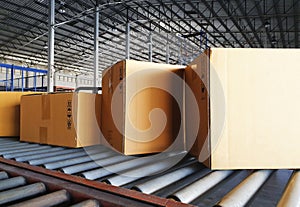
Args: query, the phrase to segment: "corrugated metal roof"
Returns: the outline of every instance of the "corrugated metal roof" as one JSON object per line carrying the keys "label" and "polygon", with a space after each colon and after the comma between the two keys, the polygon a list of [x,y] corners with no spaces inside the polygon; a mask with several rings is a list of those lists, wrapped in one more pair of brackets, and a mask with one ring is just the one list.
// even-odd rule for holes
{"label": "corrugated metal roof", "polygon": [[[119,60],[125,58],[125,22],[130,22],[132,28],[131,33],[131,59],[148,60],[147,41],[150,31],[153,35],[153,51],[156,55],[152,58],[156,62],[165,62],[166,45],[170,43],[170,63],[186,63],[203,49],[205,44],[196,33],[202,31],[206,33],[208,38],[208,46],[223,47],[299,47],[299,1],[295,0],[230,1],[218,0],[202,1],[188,0],[177,1],[173,0],[143,0],[127,1],[100,0],[100,49],[102,53],[100,57],[100,69],[104,69]],[[45,47],[47,43],[48,0],[42,0],[2,0],[0,7],[0,45],[1,57],[9,62],[9,56],[20,56],[23,61],[31,59],[42,52],[41,63],[47,63],[47,57]],[[93,10],[96,0],[77,0],[73,1],[69,0],[60,1],[56,0],[56,24],[75,18],[76,19],[56,28],[55,50],[62,50],[66,52],[55,54],[55,67],[72,70],[79,69],[83,72],[93,72],[93,60],[83,60],[79,54],[83,51],[88,54],[93,54]],[[118,45],[119,54],[114,51],[114,46]],[[73,64],[81,61],[80,65]],[[143,49],[147,51],[141,53]]]}

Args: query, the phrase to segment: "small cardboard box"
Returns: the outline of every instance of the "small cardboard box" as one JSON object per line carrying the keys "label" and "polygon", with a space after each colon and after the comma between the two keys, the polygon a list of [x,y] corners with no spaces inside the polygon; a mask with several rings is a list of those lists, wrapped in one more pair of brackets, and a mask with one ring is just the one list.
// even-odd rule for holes
{"label": "small cardboard box", "polygon": [[25,141],[46,144],[47,142],[47,130],[50,123],[50,116],[49,112],[46,115],[45,111],[50,109],[49,103],[50,104],[48,96],[45,94],[36,94],[34,95],[26,95],[21,98],[21,119],[20,124],[21,128],[20,132],[20,140]]}
{"label": "small cardboard box", "polygon": [[7,137],[19,137],[20,135],[20,106],[21,96],[24,95],[29,94],[33,94],[30,92],[0,92],[0,136]]}
{"label": "small cardboard box", "polygon": [[[186,97],[186,133],[187,143],[189,147],[196,141],[191,150],[192,154],[212,169],[265,169],[300,168],[299,156],[300,132],[300,106],[300,65],[299,61],[300,55],[300,49],[220,49],[213,48],[199,56],[186,68],[185,75],[187,84],[193,91],[192,95]],[[194,95],[198,106],[190,107]],[[193,127],[199,129],[195,136]],[[194,112],[196,107],[199,113]],[[186,86],[186,94],[189,89]],[[201,119],[197,123],[197,117]]]}
{"label": "small cardboard box", "polygon": [[[103,97],[102,108],[102,120],[101,124],[103,136],[102,144],[109,145],[118,151],[128,155],[161,152],[167,149],[179,147],[183,148],[183,130],[180,131],[181,121],[183,116],[180,108],[183,104],[183,67],[174,65],[162,64],[129,60],[124,60],[117,63],[104,71],[104,75],[102,81],[102,93]],[[173,144],[176,138],[178,144]],[[177,96],[177,101],[173,96]]]}
{"label": "small cardboard box", "polygon": [[101,105],[101,94],[75,93],[52,93],[48,94],[27,96],[22,97],[21,106],[21,140],[40,143],[46,143],[52,145],[71,147],[81,147],[93,145],[100,143],[100,127]]}

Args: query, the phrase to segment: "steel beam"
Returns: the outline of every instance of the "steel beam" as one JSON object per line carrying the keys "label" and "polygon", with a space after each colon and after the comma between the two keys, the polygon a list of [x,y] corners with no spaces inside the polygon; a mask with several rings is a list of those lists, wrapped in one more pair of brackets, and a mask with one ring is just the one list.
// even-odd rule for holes
{"label": "steel beam", "polygon": [[170,50],[169,43],[167,43],[166,48],[166,64],[169,64],[170,54]]}
{"label": "steel beam", "polygon": [[[282,22],[280,17],[276,15],[275,15],[276,17],[277,22],[280,30],[280,37],[282,44],[282,45],[285,49],[286,46],[285,37],[284,38],[283,27]],[[276,14],[279,14],[279,8],[278,3],[279,5],[280,0],[273,0],[273,3],[275,11]]]}
{"label": "steel beam", "polygon": [[55,72],[54,65],[54,37],[55,33],[54,29],[55,19],[55,0],[49,0],[49,10],[48,29],[48,67],[47,86],[47,91],[49,92],[53,92],[54,88],[54,70]]}
{"label": "steel beam", "polygon": [[124,58],[129,59],[130,59],[130,24],[128,21],[126,24],[126,57]]}
{"label": "steel beam", "polygon": [[[95,8],[94,21],[94,78],[93,87],[96,88],[97,88],[98,84],[99,74],[99,42],[98,38],[99,34],[99,5],[97,4]],[[96,93],[99,91],[95,90],[94,93]]]}
{"label": "steel beam", "polygon": [[150,32],[149,36],[149,40],[148,44],[149,48],[149,57],[148,58],[149,62],[150,62],[154,61],[152,59],[153,54],[152,47],[153,43],[152,38],[152,32]]}
{"label": "steel beam", "polygon": [[[294,34],[295,42],[294,40],[295,44],[295,48],[299,48],[299,34],[298,36],[299,32],[298,33],[299,25],[299,16],[297,16],[295,15],[293,21],[294,19],[294,32],[295,30]],[[299,2],[298,0],[294,0],[293,3],[294,3],[294,7],[293,8],[294,14],[300,13],[299,12]]]}
{"label": "steel beam", "polygon": [[272,39],[268,28],[267,28],[265,24],[266,22],[264,18],[264,15],[266,14],[264,14],[260,5],[262,1],[255,1],[254,3],[257,11],[260,17],[260,18],[262,25],[265,29],[266,34],[269,42],[272,47],[274,47],[274,44],[272,43]]}

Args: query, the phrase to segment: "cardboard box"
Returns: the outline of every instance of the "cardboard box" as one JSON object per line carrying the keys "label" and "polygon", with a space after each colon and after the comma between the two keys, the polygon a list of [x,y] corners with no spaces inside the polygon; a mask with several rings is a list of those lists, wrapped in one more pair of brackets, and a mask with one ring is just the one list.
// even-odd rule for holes
{"label": "cardboard box", "polygon": [[93,145],[100,143],[100,126],[101,104],[101,95],[99,94],[77,93],[79,94],[71,93],[52,93],[54,94],[49,94],[26,96],[22,96],[21,107],[21,140],[25,141],[41,143],[46,143],[52,145],[71,147],[81,147]]}
{"label": "cardboard box", "polygon": [[21,119],[20,124],[21,128],[20,139],[21,141],[25,141],[46,144],[47,142],[47,129],[50,122],[48,121],[50,120],[49,113],[47,115],[42,111],[50,108],[49,103],[49,98],[47,98],[46,94],[37,94],[35,95],[26,95],[21,98]]}
{"label": "cardboard box", "polygon": [[20,135],[20,104],[21,96],[24,95],[29,94],[33,94],[30,92],[0,92],[0,136],[7,137],[19,137]]}
{"label": "cardboard box", "polygon": [[[300,75],[299,65],[300,49],[217,49],[213,48],[200,56],[186,68],[185,75],[187,84],[192,88],[196,97],[200,114],[195,114],[194,109],[188,106],[193,96],[186,96],[186,134],[188,146],[192,144],[194,139],[189,133],[194,130],[191,128],[196,116],[201,118],[199,125],[200,130],[196,135],[196,142],[190,152],[196,156],[208,166],[213,169],[263,169],[300,168],[299,158],[300,130],[299,126],[300,122],[300,83],[299,79]],[[201,76],[195,78],[195,71]],[[206,86],[203,93],[202,84]]]}
{"label": "cardboard box", "polygon": [[[128,155],[160,152],[168,149],[178,136],[177,143],[177,147],[183,148],[183,131],[179,130],[182,123],[181,119],[183,116],[180,108],[183,104],[183,67],[179,66],[129,60],[124,60],[117,63],[104,71],[104,75],[102,81],[102,93],[103,97],[101,130],[104,136],[102,143],[111,146],[118,151]],[[171,96],[173,95],[177,96],[178,102]],[[174,143],[171,148],[176,148]]]}

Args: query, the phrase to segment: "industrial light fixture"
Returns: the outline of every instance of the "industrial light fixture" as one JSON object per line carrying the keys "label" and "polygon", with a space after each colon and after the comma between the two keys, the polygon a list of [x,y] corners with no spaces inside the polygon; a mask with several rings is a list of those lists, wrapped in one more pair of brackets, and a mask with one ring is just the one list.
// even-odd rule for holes
{"label": "industrial light fixture", "polygon": [[273,35],[271,41],[271,42],[274,46],[277,42],[275,35]]}
{"label": "industrial light fixture", "polygon": [[264,26],[265,26],[266,29],[268,29],[272,26],[271,25],[269,21],[266,21]]}
{"label": "industrial light fixture", "polygon": [[183,36],[179,33],[175,33],[175,36],[177,37],[181,37]]}
{"label": "industrial light fixture", "polygon": [[43,47],[44,49],[48,49],[48,46],[46,42],[45,43]]}
{"label": "industrial light fixture", "polygon": [[58,10],[58,12],[62,14],[66,12],[65,8],[64,4],[65,6],[65,2],[63,1],[61,1],[59,2],[60,6]]}

